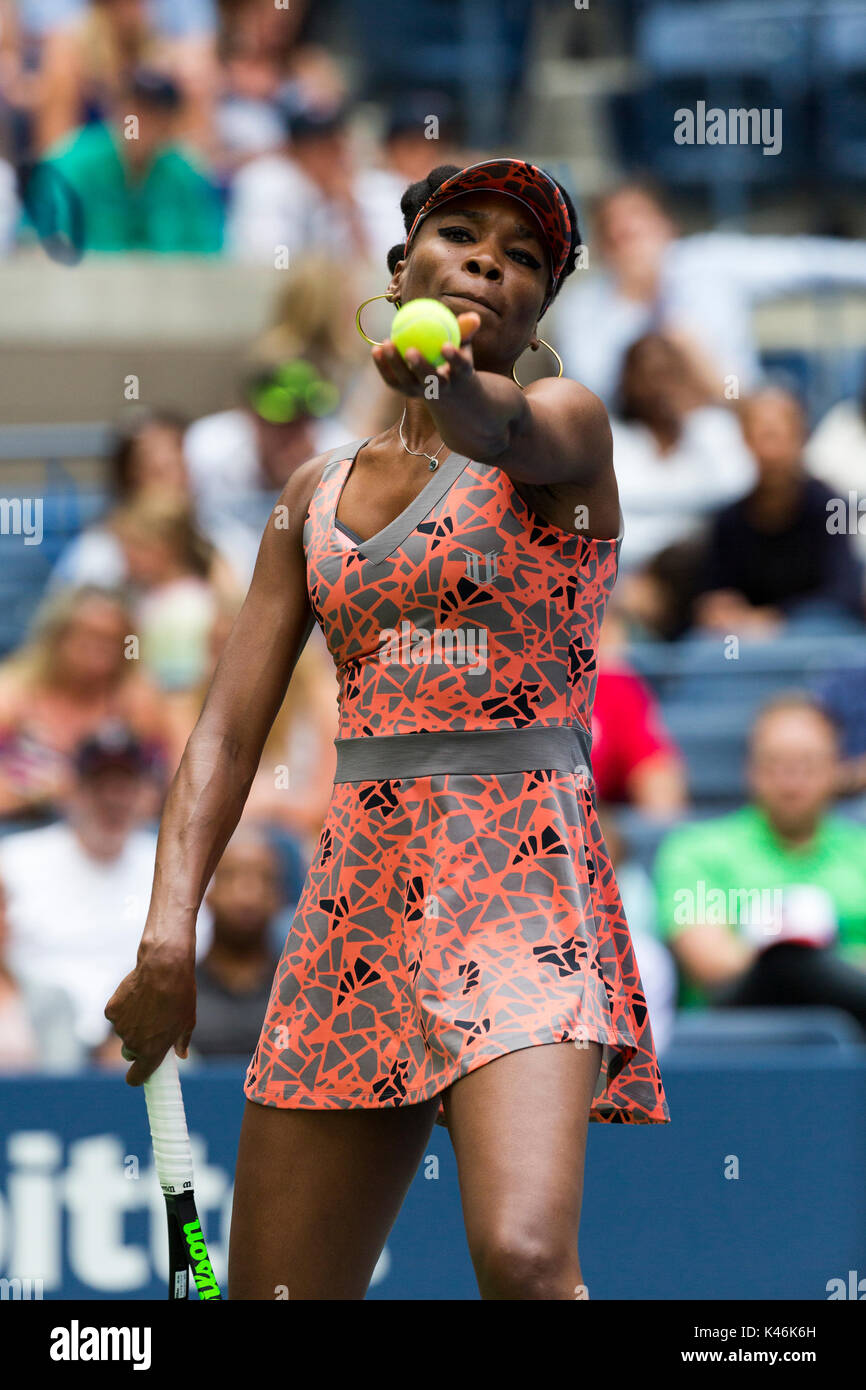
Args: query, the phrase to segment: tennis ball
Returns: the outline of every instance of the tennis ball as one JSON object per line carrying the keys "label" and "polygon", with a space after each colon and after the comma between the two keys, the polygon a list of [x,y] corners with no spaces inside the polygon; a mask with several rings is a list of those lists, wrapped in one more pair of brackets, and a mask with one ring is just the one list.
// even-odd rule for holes
{"label": "tennis ball", "polygon": [[449,308],[439,301],[431,298],[419,298],[409,302],[398,310],[392,322],[389,336],[403,357],[411,347],[417,349],[427,361],[436,366],[442,365],[445,361],[441,348],[447,341],[458,347],[462,338],[457,318]]}

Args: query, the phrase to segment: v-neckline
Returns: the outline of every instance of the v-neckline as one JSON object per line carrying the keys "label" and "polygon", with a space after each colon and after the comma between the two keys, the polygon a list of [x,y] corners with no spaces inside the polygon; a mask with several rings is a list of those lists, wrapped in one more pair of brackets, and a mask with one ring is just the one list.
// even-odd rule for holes
{"label": "v-neckline", "polygon": [[[379,563],[403,543],[429,513],[470,461],[468,457],[452,452],[442,461],[421,490],[393,520],[368,539],[352,544],[350,548],[374,563]],[[337,525],[337,513],[343,492],[359,452],[370,440],[371,436],[347,447],[353,451],[335,462],[338,466],[349,462],[339,486],[336,499],[330,514],[330,527],[346,537]]]}

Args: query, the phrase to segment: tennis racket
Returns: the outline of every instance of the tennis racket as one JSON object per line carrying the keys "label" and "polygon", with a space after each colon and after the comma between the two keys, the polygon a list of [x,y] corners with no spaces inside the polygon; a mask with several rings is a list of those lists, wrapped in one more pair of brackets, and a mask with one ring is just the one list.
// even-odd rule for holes
{"label": "tennis racket", "polygon": [[161,1064],[143,1084],[156,1169],[166,1204],[168,1224],[169,1259],[168,1299],[172,1301],[188,1299],[190,1269],[200,1299],[222,1299],[221,1293],[213,1272],[194,1200],[192,1156],[175,1054],[171,1048]]}

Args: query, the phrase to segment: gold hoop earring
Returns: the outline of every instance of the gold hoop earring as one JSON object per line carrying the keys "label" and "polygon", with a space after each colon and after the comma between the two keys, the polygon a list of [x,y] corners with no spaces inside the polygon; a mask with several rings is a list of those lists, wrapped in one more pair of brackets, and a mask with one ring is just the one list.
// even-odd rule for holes
{"label": "gold hoop earring", "polygon": [[[543,339],[538,339],[539,343],[548,349],[555,358],[558,364],[559,368],[557,375],[557,379],[563,375],[563,365],[562,360],[559,355],[553,347]],[[512,368],[512,376],[517,385],[524,390],[522,383],[520,383],[516,375],[516,362]]]}
{"label": "gold hoop earring", "polygon": [[365,333],[361,324],[361,314],[364,307],[371,302],[378,299],[385,299],[394,304],[398,309],[402,307],[397,299],[385,293],[372,296],[364,301],[360,304],[356,313],[356,327],[360,335],[369,343],[374,346],[381,346],[381,341],[373,340]]}

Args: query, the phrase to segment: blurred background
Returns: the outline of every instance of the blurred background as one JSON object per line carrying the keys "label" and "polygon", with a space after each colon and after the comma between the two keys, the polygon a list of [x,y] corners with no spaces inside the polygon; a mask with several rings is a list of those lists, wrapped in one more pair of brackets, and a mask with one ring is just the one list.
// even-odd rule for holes
{"label": "blurred background", "polygon": [[[309,456],[388,427],[400,414],[353,325],[357,304],[387,287],[386,252],[404,237],[400,195],[434,166],[512,154],[544,166],[569,189],[578,212],[584,252],[540,330],[610,411],[626,539],[599,660],[593,759],[599,802],[646,988],[673,1124],[624,1139],[592,1126],[581,1254],[593,1297],[823,1298],[865,1260],[866,1026],[866,13],[858,0],[292,0],[0,0],[0,1217],[0,1275],[42,1281],[43,1296],[161,1296],[161,1197],[151,1174],[141,1097],[118,1085],[125,1067],[101,1010],[134,957],[149,902],[159,810],[251,575],[262,530],[284,482]],[[320,631],[315,628],[275,723],[241,825],[212,881],[199,919],[199,1020],[183,1081],[197,1146],[197,1190],[222,1277],[242,1075],[257,1039],[276,961],[325,815],[335,767],[336,675]],[[434,1135],[443,1182],[417,1180],[377,1271],[370,1297],[475,1297],[449,1145]],[[114,1203],[117,1223],[98,1235],[84,1218],[94,1200]],[[385,337],[391,310],[379,302],[364,314],[370,336]],[[520,364],[522,381],[552,368],[542,352]],[[721,1170],[730,1155],[750,1165],[748,1184]],[[128,1182],[128,1154],[139,1154],[149,1183]]]}

